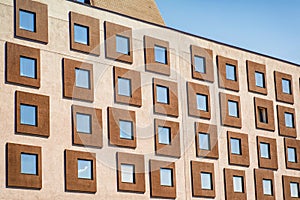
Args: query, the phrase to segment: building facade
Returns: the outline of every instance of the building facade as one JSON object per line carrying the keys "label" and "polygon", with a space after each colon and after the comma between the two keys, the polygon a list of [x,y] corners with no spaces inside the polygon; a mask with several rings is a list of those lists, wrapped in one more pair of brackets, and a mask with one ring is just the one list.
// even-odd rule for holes
{"label": "building facade", "polygon": [[[165,27],[161,17],[148,19],[140,14],[127,15],[128,11],[121,14],[102,8],[101,3],[88,2],[37,0],[2,0],[0,4],[0,75],[1,105],[0,170],[0,199],[147,199],[151,198],[241,200],[300,199],[300,144],[298,130],[297,114],[300,110],[299,65],[235,47]],[[155,7],[155,2],[146,1]]]}

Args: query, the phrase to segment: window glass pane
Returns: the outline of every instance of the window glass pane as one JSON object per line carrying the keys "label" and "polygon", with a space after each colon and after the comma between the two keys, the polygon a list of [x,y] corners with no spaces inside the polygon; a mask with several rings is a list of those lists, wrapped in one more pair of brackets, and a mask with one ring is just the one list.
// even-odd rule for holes
{"label": "window glass pane", "polygon": [[33,154],[31,154],[21,153],[21,172],[22,174],[26,174],[37,175],[37,155]]}
{"label": "window glass pane", "polygon": [[121,164],[121,181],[125,183],[134,183],[134,174],[135,168],[134,170],[134,165],[128,164]]}
{"label": "window glass pane", "polygon": [[201,172],[201,188],[207,190],[212,190],[212,177],[211,173],[207,173]]}
{"label": "window glass pane", "polygon": [[296,151],[296,149],[294,148],[289,147],[288,150],[288,162],[295,162],[293,163],[297,162]]}
{"label": "window glass pane", "polygon": [[285,121],[285,126],[289,128],[293,128],[294,126],[293,114],[291,113],[284,113]]}
{"label": "window glass pane", "polygon": [[228,110],[229,116],[236,117],[238,117],[238,103],[234,101],[228,101]]}
{"label": "window glass pane", "polygon": [[226,65],[226,79],[234,81],[236,81],[236,77],[235,66],[227,64]]}
{"label": "window glass pane", "polygon": [[129,55],[130,50],[129,45],[130,45],[129,42],[129,38],[122,36],[117,35],[116,38],[116,51],[119,53]]}
{"label": "window glass pane", "polygon": [[75,69],[76,83],[76,87],[79,87],[89,89],[90,87],[90,74],[89,70],[77,69]]}
{"label": "window glass pane", "polygon": [[299,185],[300,184],[291,182],[290,185],[290,189],[291,197],[297,197],[295,198],[299,197]]}
{"label": "window glass pane", "polygon": [[232,154],[236,154],[241,155],[241,141],[240,139],[230,138],[231,152]]}
{"label": "window glass pane", "polygon": [[234,192],[244,193],[243,192],[243,177],[237,176],[233,176],[233,182]]}
{"label": "window glass pane", "polygon": [[203,133],[199,133],[199,138],[198,136],[199,140],[199,148],[202,150],[210,150],[210,138],[209,134]]}
{"label": "window glass pane", "polygon": [[85,114],[76,113],[76,128],[77,132],[89,134],[91,134],[91,115]]}
{"label": "window glass pane", "polygon": [[130,121],[125,121],[121,120],[119,121],[120,129],[120,138],[123,139],[127,139],[132,140],[133,138],[133,131],[132,122]]}
{"label": "window glass pane", "polygon": [[160,86],[156,86],[156,92],[157,102],[167,104],[169,103],[169,101],[168,88],[166,87]]}
{"label": "window glass pane", "polygon": [[272,180],[264,179],[263,180],[263,191],[264,195],[272,195]]}
{"label": "window glass pane", "polygon": [[268,123],[267,109],[266,108],[258,107],[259,117],[259,121],[263,123]]}
{"label": "window glass pane", "polygon": [[154,48],[155,54],[155,61],[163,64],[167,64],[167,49],[164,47],[156,46],[156,44]]}
{"label": "window glass pane", "polygon": [[74,24],[74,40],[75,42],[87,45],[89,44],[89,29],[88,27],[76,24]]}
{"label": "window glass pane", "polygon": [[30,12],[28,11],[20,10],[19,13],[19,28],[25,30],[33,32],[35,32],[35,13]]}
{"label": "window glass pane", "polygon": [[206,111],[208,111],[207,106],[207,96],[205,95],[199,94],[195,95],[197,96],[197,109],[200,110],[208,112]]}
{"label": "window glass pane", "polygon": [[263,88],[265,87],[264,84],[265,86],[264,81],[264,74],[259,72],[255,72],[255,80],[256,86]]}
{"label": "window glass pane", "polygon": [[201,73],[206,73],[206,67],[205,58],[197,56],[194,56],[195,71]]}
{"label": "window glass pane", "polygon": [[270,156],[270,145],[267,143],[260,143],[260,156],[263,158],[268,158],[269,160]]}
{"label": "window glass pane", "polygon": [[89,4],[90,4],[90,0],[75,0],[78,2]]}
{"label": "window glass pane", "polygon": [[172,179],[172,169],[162,168],[160,170],[160,184],[163,186],[168,186],[172,187],[173,186]]}
{"label": "window glass pane", "polygon": [[20,106],[20,110],[21,124],[28,125],[37,126],[36,116],[37,112],[37,108],[36,106],[28,105],[21,104]]}
{"label": "window glass pane", "polygon": [[290,80],[284,79],[282,79],[282,92],[287,94],[291,94],[291,87]]}
{"label": "window glass pane", "polygon": [[159,142],[160,144],[164,144],[168,145],[171,144],[170,129],[171,128],[165,127],[160,127],[159,125],[158,130],[158,136]]}
{"label": "window glass pane", "polygon": [[25,77],[32,78],[36,78],[36,59],[29,58],[23,57],[21,55],[20,60],[20,75]]}
{"label": "window glass pane", "polygon": [[93,161],[89,160],[84,160],[78,159],[78,178],[85,179],[93,179],[92,170],[93,172]]}
{"label": "window glass pane", "polygon": [[131,95],[131,80],[129,79],[122,78],[118,78],[118,94],[123,96],[127,96],[130,97]]}

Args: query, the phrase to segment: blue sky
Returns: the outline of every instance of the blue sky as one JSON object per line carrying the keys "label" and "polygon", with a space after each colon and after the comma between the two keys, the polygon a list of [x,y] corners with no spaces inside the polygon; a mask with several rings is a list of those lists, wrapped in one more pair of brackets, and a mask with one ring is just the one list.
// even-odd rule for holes
{"label": "blue sky", "polygon": [[296,63],[300,64],[300,0],[251,0],[249,1],[241,0],[157,0],[156,1],[167,26],[204,37],[247,49]]}

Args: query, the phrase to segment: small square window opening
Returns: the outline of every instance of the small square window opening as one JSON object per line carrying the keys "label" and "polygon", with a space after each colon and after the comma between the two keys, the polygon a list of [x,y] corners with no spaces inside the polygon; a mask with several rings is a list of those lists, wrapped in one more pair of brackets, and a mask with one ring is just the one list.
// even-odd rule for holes
{"label": "small square window opening", "polygon": [[232,65],[226,64],[226,79],[229,80],[236,81],[236,67]]}
{"label": "small square window opening", "polygon": [[133,125],[131,121],[125,121],[121,120],[119,121],[120,131],[120,138],[123,139],[133,140]]}
{"label": "small square window opening", "polygon": [[20,10],[19,13],[19,25],[20,29],[27,30],[25,31],[35,32],[36,30],[36,15],[35,13],[23,10]]}
{"label": "small square window opening", "polygon": [[161,63],[163,64],[167,64],[167,49],[165,47],[157,46],[155,45],[154,49],[155,57],[155,62]]}
{"label": "small square window opening", "polygon": [[20,107],[20,112],[21,124],[25,125],[36,126],[37,126],[37,108],[36,106],[21,104]]}
{"label": "small square window opening", "polygon": [[119,53],[127,55],[130,55],[130,47],[129,38],[123,36],[117,35],[116,36],[116,51]]}
{"label": "small square window opening", "polygon": [[272,180],[268,179],[263,179],[263,193],[264,195],[268,195],[272,196],[273,195],[272,188]]}
{"label": "small square window opening", "polygon": [[290,189],[291,197],[295,198],[299,198],[300,197],[299,194],[299,184],[297,183],[291,182],[290,185]]}
{"label": "small square window opening", "polygon": [[282,92],[286,94],[291,94],[291,84],[290,80],[284,79],[282,79]]}
{"label": "small square window opening", "polygon": [[234,192],[241,193],[245,192],[244,191],[243,186],[243,177],[239,176],[233,176],[233,186]]}
{"label": "small square window opening", "polygon": [[199,138],[198,136],[199,142],[199,148],[202,150],[209,150],[211,149],[210,144],[210,135],[205,133],[199,133]]}
{"label": "small square window opening", "polygon": [[86,89],[90,89],[90,74],[89,70],[80,69],[76,68],[75,70],[75,74],[76,78],[75,76],[76,87],[84,88]]}
{"label": "small square window opening", "polygon": [[168,127],[163,127],[159,126],[158,129],[158,135],[159,143],[161,144],[170,145],[171,143],[171,129]]}
{"label": "small square window opening", "polygon": [[264,78],[264,74],[260,72],[255,72],[255,83],[257,87],[265,88],[263,87],[265,87]]}
{"label": "small square window opening", "polygon": [[258,107],[259,117],[259,121],[263,123],[268,123],[267,109],[262,107]]}
{"label": "small square window opening", "polygon": [[21,56],[20,59],[20,76],[28,77],[29,78],[34,78],[35,80],[36,76],[36,59],[29,58]]}
{"label": "small square window opening", "polygon": [[131,91],[131,81],[130,79],[122,78],[118,77],[118,94],[124,96],[131,97],[132,92]]}
{"label": "small square window opening", "polygon": [[134,172],[135,174],[135,166],[130,164],[121,164],[121,181],[124,183],[135,183]]}
{"label": "small square window opening", "polygon": [[284,113],[285,122],[285,126],[289,128],[294,128],[294,123],[293,114],[291,113]]}
{"label": "small square window opening", "polygon": [[36,175],[38,174],[37,170],[38,166],[37,161],[37,155],[33,154],[21,153],[21,173],[23,174]]}
{"label": "small square window opening", "polygon": [[271,159],[270,158],[270,144],[266,143],[260,143],[260,154],[261,158]]}
{"label": "small square window opening", "polygon": [[83,179],[87,179],[92,180],[93,178],[93,161],[91,160],[84,160],[78,159],[78,163],[77,161],[78,167],[78,178]]}
{"label": "small square window opening", "polygon": [[211,173],[201,172],[201,188],[205,190],[210,190],[214,189],[212,187],[212,175]]}
{"label": "small square window opening", "polygon": [[161,86],[156,86],[156,91],[157,101],[158,103],[169,104],[169,89],[167,87]]}
{"label": "small square window opening", "polygon": [[206,64],[205,59],[204,57],[194,56],[195,71],[200,73],[205,74],[206,72]]}
{"label": "small square window opening", "polygon": [[74,40],[77,44],[78,43],[86,45],[89,45],[89,27],[84,26],[82,25],[74,24]]}
{"label": "small square window opening", "polygon": [[228,112],[229,116],[238,118],[239,117],[238,114],[238,103],[234,101],[230,101],[229,99],[228,104]]}
{"label": "small square window opening", "polygon": [[207,106],[208,108],[207,103],[207,95],[198,94],[196,95],[197,99],[197,109],[203,111],[207,112],[208,111]]}
{"label": "small square window opening", "polygon": [[239,139],[234,138],[230,138],[231,153],[233,154],[240,155],[242,154],[241,149],[241,140]]}
{"label": "small square window opening", "polygon": [[173,187],[171,186],[173,186],[172,173],[172,169],[164,168],[160,168],[160,182],[161,186]]}
{"label": "small square window opening", "polygon": [[76,128],[77,132],[81,133],[90,134],[91,134],[91,115],[87,114],[76,113]]}
{"label": "small square window opening", "polygon": [[288,147],[288,162],[291,162],[296,163],[297,161],[297,157],[296,154],[297,156],[296,152],[296,148]]}

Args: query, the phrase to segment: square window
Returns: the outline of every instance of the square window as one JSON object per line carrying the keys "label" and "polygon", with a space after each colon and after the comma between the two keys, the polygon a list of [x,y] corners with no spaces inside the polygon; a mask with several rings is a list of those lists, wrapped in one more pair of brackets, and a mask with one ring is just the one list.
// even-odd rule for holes
{"label": "square window", "polygon": [[239,139],[234,138],[230,138],[231,152],[233,154],[241,155],[242,154],[241,149],[241,140]]}
{"label": "square window", "polygon": [[298,198],[300,197],[299,194],[299,184],[298,183],[290,182],[290,189],[291,197]]}
{"label": "square window", "polygon": [[286,94],[291,94],[291,84],[290,80],[284,79],[282,79],[282,92]]}
{"label": "square window", "polygon": [[22,76],[30,78],[36,78],[36,59],[35,59],[24,57],[21,56],[20,59],[20,76]]}
{"label": "square window", "polygon": [[32,32],[35,32],[36,27],[35,23],[36,25],[36,18],[35,13],[27,11],[21,10],[19,12],[19,28],[25,30]]}
{"label": "square window", "polygon": [[296,163],[297,162],[296,149],[296,148],[289,147],[287,148],[288,152],[288,162],[291,162]]}
{"label": "square window", "polygon": [[90,74],[89,70],[80,69],[76,68],[75,71],[75,77],[76,87],[84,88],[86,89],[90,89]]}
{"label": "square window", "polygon": [[265,87],[264,78],[264,74],[260,72],[255,72],[255,83],[257,87],[265,88],[263,87]]}
{"label": "square window", "polygon": [[259,117],[259,121],[263,123],[268,123],[267,109],[266,108],[258,107]]}
{"label": "square window", "polygon": [[21,104],[20,107],[21,124],[35,126],[37,126],[37,108],[36,106]]}
{"label": "square window", "polygon": [[91,160],[84,160],[78,159],[78,178],[83,179],[87,179],[92,180],[93,178],[92,173],[93,175],[93,161]]}
{"label": "square window", "polygon": [[82,25],[74,24],[74,40],[77,44],[78,43],[86,45],[89,45],[89,27],[84,26]]}
{"label": "square window", "polygon": [[129,38],[123,36],[117,35],[116,36],[116,50],[117,52],[122,54],[129,55],[130,53],[130,47]]}
{"label": "square window", "polygon": [[21,173],[24,174],[37,175],[37,167],[38,169],[37,160],[37,155],[35,154],[31,154],[21,153]]}
{"label": "square window", "polygon": [[157,102],[160,103],[168,104],[169,102],[169,91],[167,90],[170,90],[166,87],[162,86],[156,86],[156,90]]}
{"label": "square window", "polygon": [[234,192],[243,193],[243,177],[239,176],[233,176],[233,186]]}
{"label": "square window", "polygon": [[171,131],[169,127],[163,127],[159,126],[158,129],[158,135],[159,143],[161,144],[170,145],[171,143]]}
{"label": "square window", "polygon": [[121,120],[119,121],[120,131],[120,138],[123,139],[133,140],[133,126],[131,121],[125,121]]}
{"label": "square window", "polygon": [[167,64],[167,49],[165,47],[157,46],[155,44],[154,50],[155,58],[155,62],[161,63],[163,64]]}
{"label": "square window", "polygon": [[230,101],[229,99],[228,104],[228,112],[229,116],[238,118],[238,103],[234,101]]}
{"label": "square window", "polygon": [[134,180],[134,176],[135,166],[130,164],[121,164],[121,181],[124,183],[132,183],[136,182]]}
{"label": "square window", "polygon": [[195,71],[201,73],[205,74],[206,72],[206,64],[205,59],[204,57],[194,56]]}
{"label": "square window", "polygon": [[285,121],[285,126],[289,128],[294,128],[294,123],[293,114],[291,113],[284,113]]}
{"label": "square window", "polygon": [[236,75],[235,66],[227,64],[226,65],[226,79],[229,80],[236,81]]}
{"label": "square window", "polygon": [[201,172],[201,189],[208,190],[212,190],[212,175],[211,173]]}
{"label": "square window", "polygon": [[272,180],[268,179],[263,179],[263,194],[266,195],[273,195],[272,188]]}
{"label": "square window", "polygon": [[131,97],[131,81],[130,79],[122,78],[118,77],[118,94],[124,96]]}
{"label": "square window", "polygon": [[210,135],[205,133],[199,133],[199,138],[198,136],[199,140],[199,148],[202,150],[210,150]]}
{"label": "square window", "polygon": [[260,154],[261,158],[265,158],[270,159],[270,144],[266,143],[260,143]]}
{"label": "square window", "polygon": [[197,109],[203,111],[207,112],[208,111],[207,108],[207,95],[198,94],[196,95],[197,97]]}
{"label": "square window", "polygon": [[171,187],[173,186],[172,175],[172,169],[164,168],[160,168],[160,182],[161,186],[166,186]]}
{"label": "square window", "polygon": [[76,128],[77,132],[81,133],[90,134],[91,134],[91,115],[87,114],[76,113]]}

